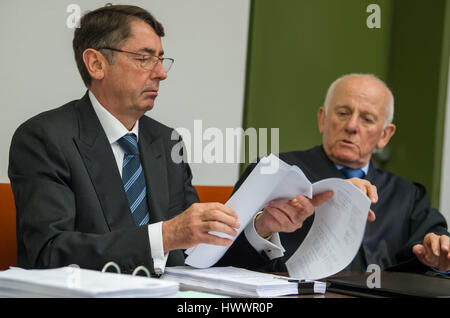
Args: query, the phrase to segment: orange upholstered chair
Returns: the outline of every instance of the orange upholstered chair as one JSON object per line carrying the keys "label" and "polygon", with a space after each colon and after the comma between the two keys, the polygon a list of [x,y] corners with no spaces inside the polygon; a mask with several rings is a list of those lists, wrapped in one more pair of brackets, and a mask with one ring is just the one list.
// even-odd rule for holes
{"label": "orange upholstered chair", "polygon": [[230,197],[233,190],[233,186],[195,186],[196,189],[200,200],[200,202],[204,203],[205,202],[214,202],[225,203],[229,198]]}
{"label": "orange upholstered chair", "polygon": [[9,266],[16,266],[17,262],[17,252],[16,229],[16,213],[13,195],[11,189],[10,184],[0,184],[0,270],[4,270],[9,268]]}

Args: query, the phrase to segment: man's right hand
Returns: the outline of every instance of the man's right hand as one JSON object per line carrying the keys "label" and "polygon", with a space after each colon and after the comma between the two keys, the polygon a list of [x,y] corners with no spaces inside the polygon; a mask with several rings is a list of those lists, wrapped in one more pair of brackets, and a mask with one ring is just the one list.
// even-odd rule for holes
{"label": "man's right hand", "polygon": [[213,234],[209,234],[211,231],[224,233],[234,237],[238,234],[236,230],[240,227],[236,213],[228,207],[219,203],[194,203],[181,214],[167,221],[163,222],[162,226],[162,230],[164,253],[167,253],[172,250],[181,249],[186,249],[201,243],[223,246],[229,246],[234,242],[230,239],[222,238]]}
{"label": "man's right hand", "polygon": [[267,237],[276,232],[293,232],[301,227],[306,218],[313,214],[315,208],[323,203],[333,196],[333,191],[328,191],[323,193],[315,195],[312,199],[310,199],[300,194],[296,197],[288,201],[270,201],[264,209],[261,215],[255,219],[255,231],[262,237]]}

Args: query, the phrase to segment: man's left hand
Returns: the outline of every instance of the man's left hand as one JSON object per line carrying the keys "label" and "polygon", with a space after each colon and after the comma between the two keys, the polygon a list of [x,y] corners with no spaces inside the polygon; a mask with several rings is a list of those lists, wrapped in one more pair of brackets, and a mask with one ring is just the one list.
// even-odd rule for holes
{"label": "man's left hand", "polygon": [[441,271],[450,271],[450,237],[446,235],[437,235],[433,233],[428,233],[424,239],[423,244],[417,244],[413,246],[413,252],[422,263],[428,266],[433,267]]}
{"label": "man's left hand", "polygon": [[[378,202],[378,195],[376,186],[373,185],[368,181],[364,179],[356,178],[350,178],[352,179],[347,179],[345,180],[351,183],[359,189],[365,194],[367,195],[370,200],[372,204],[374,204]],[[369,222],[374,222],[376,218],[375,214],[370,208],[367,220]]]}

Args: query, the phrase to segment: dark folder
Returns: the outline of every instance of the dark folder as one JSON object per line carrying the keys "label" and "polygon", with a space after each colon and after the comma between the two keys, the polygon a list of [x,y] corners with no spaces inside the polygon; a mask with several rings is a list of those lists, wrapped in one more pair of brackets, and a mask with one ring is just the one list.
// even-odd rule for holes
{"label": "dark folder", "polygon": [[380,288],[368,288],[367,280],[372,273],[366,273],[356,274],[349,276],[336,277],[327,279],[330,284],[326,289],[329,291],[361,297],[427,297],[450,298],[450,280],[436,277],[432,277],[424,275],[408,273],[382,271],[380,274]]}

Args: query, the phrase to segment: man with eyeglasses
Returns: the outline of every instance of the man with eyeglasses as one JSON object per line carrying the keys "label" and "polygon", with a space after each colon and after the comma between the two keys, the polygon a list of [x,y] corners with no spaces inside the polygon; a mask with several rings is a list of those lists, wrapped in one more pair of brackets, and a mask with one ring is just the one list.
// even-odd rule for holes
{"label": "man with eyeglasses", "polygon": [[119,265],[122,272],[129,273],[142,264],[154,274],[162,273],[166,265],[182,265],[184,261],[183,249],[202,243],[229,245],[233,241],[207,233],[214,230],[234,236],[239,225],[235,212],[220,203],[200,203],[195,188],[191,185],[192,175],[187,162],[175,163],[171,158],[171,149],[181,140],[171,140],[173,129],[143,115],[154,107],[161,81],[165,80],[174,60],[165,58],[161,42],[164,30],[161,24],[146,10],[135,6],[109,5],[86,14],[82,17],[79,28],[75,30],[73,45],[76,63],[88,91],[81,99],[70,102],[59,108],[40,114],[21,125],[15,133],[11,144],[9,174],[17,208],[18,250],[18,266],[25,268],[49,268],[76,264],[83,268],[101,270],[106,263],[113,261]]}
{"label": "man with eyeglasses", "polygon": [[[181,138],[173,140],[174,130],[144,115],[153,108],[161,84],[175,60],[164,57],[161,41],[165,29],[148,11],[138,7],[122,5],[109,5],[84,15],[74,35],[73,46],[76,63],[88,91],[83,98],[68,103],[59,108],[37,115],[20,126],[14,134],[10,151],[9,177],[15,198],[17,212],[18,266],[25,268],[49,268],[76,264],[83,268],[100,270],[111,261],[117,262],[122,273],[129,273],[142,264],[154,274],[163,274],[165,266],[184,265],[183,250],[201,243],[229,246],[233,241],[208,233],[219,232],[235,237],[240,226],[235,212],[220,203],[200,203],[195,188],[191,185],[192,175],[188,164],[171,158],[173,148],[179,149]],[[311,215],[315,207],[330,197],[329,192],[310,199],[304,198],[292,207],[292,213]],[[369,185],[358,185],[364,192]]]}

